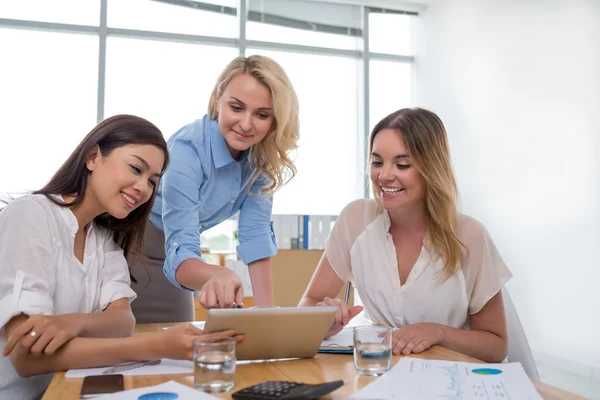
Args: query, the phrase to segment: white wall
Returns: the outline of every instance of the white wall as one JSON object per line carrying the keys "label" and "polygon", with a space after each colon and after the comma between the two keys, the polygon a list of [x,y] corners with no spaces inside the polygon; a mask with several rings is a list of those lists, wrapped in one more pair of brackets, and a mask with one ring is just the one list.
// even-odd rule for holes
{"label": "white wall", "polygon": [[518,310],[534,352],[560,357],[591,366],[590,371],[600,371],[600,1],[560,0],[452,0],[433,2],[418,20],[416,31],[413,104],[431,109],[445,121],[451,143],[452,155],[461,193],[463,211],[477,218],[486,225],[514,276],[508,286]]}

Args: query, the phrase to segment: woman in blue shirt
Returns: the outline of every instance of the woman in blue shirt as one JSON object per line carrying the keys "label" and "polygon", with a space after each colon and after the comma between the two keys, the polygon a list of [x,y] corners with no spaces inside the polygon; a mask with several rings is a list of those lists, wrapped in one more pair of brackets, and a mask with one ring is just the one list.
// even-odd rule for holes
{"label": "woman in blue shirt", "polygon": [[243,292],[240,277],[228,268],[207,263],[201,257],[200,236],[202,232],[222,222],[239,211],[239,244],[237,251],[242,261],[248,265],[256,305],[274,305],[271,277],[271,258],[277,251],[271,222],[272,195],[295,174],[296,170],[288,155],[296,146],[299,134],[298,101],[292,85],[281,66],[267,56],[236,57],[221,74],[210,98],[208,114],[176,132],[168,141],[171,163],[161,181],[146,233],[145,254],[132,261],[132,272],[138,281],[133,287],[138,296],[133,309],[138,322],[190,321],[194,319],[192,290],[200,290],[200,304],[206,308],[225,308],[242,304]]}

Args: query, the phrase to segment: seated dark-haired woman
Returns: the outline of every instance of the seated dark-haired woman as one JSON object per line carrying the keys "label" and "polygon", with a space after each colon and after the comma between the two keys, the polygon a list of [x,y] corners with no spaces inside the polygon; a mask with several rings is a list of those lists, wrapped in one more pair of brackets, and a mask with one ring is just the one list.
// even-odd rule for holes
{"label": "seated dark-haired woman", "polygon": [[0,213],[0,348],[4,349],[0,362],[0,399],[35,399],[42,395],[54,371],[111,365],[121,362],[162,358],[191,359],[193,339],[210,341],[235,334],[228,331],[205,335],[190,324],[183,324],[162,332],[146,336],[130,337],[136,323],[129,305],[136,295],[130,287],[130,277],[125,256],[140,245],[159,179],[168,164],[167,146],[161,133],[151,122],[133,116],[119,115],[101,122],[87,135],[46,186],[33,194],[21,197],[9,203]]}

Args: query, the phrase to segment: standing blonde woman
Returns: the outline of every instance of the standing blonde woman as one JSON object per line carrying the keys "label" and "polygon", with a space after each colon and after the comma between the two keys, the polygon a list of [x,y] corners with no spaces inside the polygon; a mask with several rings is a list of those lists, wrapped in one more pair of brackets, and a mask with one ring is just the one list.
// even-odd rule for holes
{"label": "standing blonde woman", "polygon": [[[178,130],[168,141],[171,164],[161,180],[146,236],[145,254],[138,255],[132,272],[139,282],[132,286],[139,296],[132,310],[139,322],[189,321],[193,319],[192,290],[201,290],[200,302],[204,308],[225,308],[242,304],[243,292],[240,278],[231,270],[205,262],[201,257],[200,234],[239,212],[239,244],[237,251],[243,262],[248,265],[256,305],[274,305],[270,259],[277,251],[271,222],[272,195],[295,174],[295,168],[287,153],[295,148],[299,135],[298,102],[293,86],[281,66],[268,57],[251,56],[235,58],[220,75],[211,96],[207,115]],[[145,281],[147,275],[144,268],[150,272],[150,281]]]}
{"label": "standing blonde woman", "polygon": [[501,362],[507,355],[507,333],[501,289],[511,276],[484,226],[474,219],[457,212],[457,189],[451,165],[446,132],[440,119],[431,111],[415,108],[396,111],[377,124],[370,137],[370,174],[375,200],[362,199],[352,202],[343,209],[329,238],[325,253],[301,301],[301,305],[338,305],[340,310],[328,334],[330,336],[340,331],[345,324],[363,309],[359,306],[350,309],[335,296],[348,280],[354,283],[369,315],[374,323],[399,328],[393,333],[393,354],[420,353],[435,344],[490,362]]}

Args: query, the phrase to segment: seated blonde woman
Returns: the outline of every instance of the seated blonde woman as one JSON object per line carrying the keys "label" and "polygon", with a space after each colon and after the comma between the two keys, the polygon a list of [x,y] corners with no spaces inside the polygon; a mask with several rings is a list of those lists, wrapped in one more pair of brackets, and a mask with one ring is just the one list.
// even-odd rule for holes
{"label": "seated blonde woman", "polygon": [[359,306],[351,308],[335,297],[347,281],[353,282],[373,323],[396,328],[392,343],[394,355],[419,353],[436,344],[488,362],[500,362],[507,356],[507,333],[501,289],[511,275],[484,226],[476,220],[457,211],[457,190],[451,164],[446,131],[441,121],[433,112],[417,108],[397,110],[378,123],[370,135],[370,176],[375,199],[361,199],[348,204],[342,211],[330,235],[324,255],[301,301],[300,306],[337,305],[340,309],[328,333],[331,337],[363,309]]}

